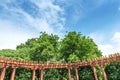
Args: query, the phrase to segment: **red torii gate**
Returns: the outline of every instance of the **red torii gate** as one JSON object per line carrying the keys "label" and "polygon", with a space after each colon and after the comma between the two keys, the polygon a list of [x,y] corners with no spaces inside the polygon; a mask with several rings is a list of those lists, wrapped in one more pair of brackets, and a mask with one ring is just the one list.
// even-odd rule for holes
{"label": "red torii gate", "polygon": [[58,64],[60,63],[56,64],[58,63],[54,64],[50,63],[39,63],[35,61],[34,62],[30,61],[23,61],[17,60],[11,59],[13,60],[6,58],[0,58],[0,68],[2,68],[2,70],[0,74],[0,80],[4,80],[5,73],[7,68],[10,67],[13,69],[12,72],[10,80],[14,80],[15,75],[17,67],[18,68],[28,68],[33,70],[32,75],[32,80],[35,80],[35,73],[37,69],[41,70],[40,72],[40,76],[39,80],[43,80],[43,75],[44,69],[57,68],[63,68],[68,69],[68,80],[72,80],[71,79],[70,69],[74,68],[75,69],[76,79],[77,80],[79,80],[78,69],[79,67],[84,66],[91,66],[93,70],[94,74],[95,80],[99,80],[98,79],[95,66],[98,65],[101,67],[102,72],[104,79],[105,80],[107,80],[107,76],[105,71],[104,68],[104,64],[107,63],[113,62],[120,61],[120,54],[115,54],[114,56],[104,57],[98,58],[100,59],[95,59],[87,61],[80,62],[70,63]]}

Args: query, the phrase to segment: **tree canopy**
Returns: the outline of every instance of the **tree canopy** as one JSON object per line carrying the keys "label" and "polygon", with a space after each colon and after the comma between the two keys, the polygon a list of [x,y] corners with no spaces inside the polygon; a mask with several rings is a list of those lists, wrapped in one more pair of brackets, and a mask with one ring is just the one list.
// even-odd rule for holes
{"label": "tree canopy", "polygon": [[100,49],[99,51],[97,45],[95,44],[93,40],[89,37],[84,36],[80,33],[72,32],[70,32],[66,35],[65,36],[61,41],[61,46],[60,50],[61,48],[62,59],[63,57],[66,62],[71,61],[76,61],[88,59],[95,58],[102,56]]}
{"label": "tree canopy", "polygon": [[[18,59],[23,60],[39,61],[43,62],[64,63],[79,61],[82,61],[88,59],[97,58],[101,56],[102,56],[102,52],[98,49],[98,47],[93,40],[93,39],[88,36],[85,36],[80,33],[74,32],[68,32],[63,38],[59,38],[59,36],[57,35],[52,34],[48,34],[44,32],[41,32],[39,37],[35,38],[29,39],[24,43],[22,43],[16,47],[16,50],[6,49],[0,50],[0,56],[2,57],[6,57]],[[67,80],[67,71],[62,69],[47,69],[49,70],[45,70],[45,73],[44,80]],[[80,68],[79,69],[79,74],[83,76],[81,76],[81,80],[93,80],[94,78],[93,73],[91,69],[91,67],[82,67]],[[20,80],[18,79],[25,80],[30,80],[31,73],[30,71],[32,70],[24,69],[17,69],[16,77],[15,80]],[[73,76],[73,80],[75,78],[74,75],[74,70],[72,70],[71,75]],[[36,78],[38,78],[39,72],[39,70],[37,70]],[[8,80],[8,77],[6,76],[5,80]],[[7,75],[9,76],[10,73],[8,71]],[[22,74],[25,72],[27,74]],[[57,75],[57,76],[55,75],[56,73]],[[109,72],[108,69],[107,71]],[[109,67],[108,65],[107,67]],[[11,72],[11,69],[10,70]]]}

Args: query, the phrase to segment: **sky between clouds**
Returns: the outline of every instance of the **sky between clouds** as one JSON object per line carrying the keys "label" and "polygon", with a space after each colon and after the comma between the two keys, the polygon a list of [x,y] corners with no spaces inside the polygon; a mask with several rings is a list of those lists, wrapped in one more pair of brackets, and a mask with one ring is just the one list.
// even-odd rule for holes
{"label": "sky between clouds", "polygon": [[120,4],[120,0],[0,0],[0,49],[5,49],[9,48],[11,49],[15,49],[16,45],[19,45],[20,43],[24,43],[27,39],[39,36],[39,32],[44,31],[48,33],[59,34],[57,35],[62,36],[64,35],[66,31],[73,31],[80,32],[84,35],[89,36],[93,39],[103,53],[103,55],[108,55],[112,53],[119,52],[120,52]]}

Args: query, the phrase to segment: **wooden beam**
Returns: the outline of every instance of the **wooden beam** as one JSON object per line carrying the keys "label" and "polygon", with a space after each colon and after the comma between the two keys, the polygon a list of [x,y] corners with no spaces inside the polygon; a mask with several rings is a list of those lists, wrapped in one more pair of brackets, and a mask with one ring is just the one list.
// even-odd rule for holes
{"label": "wooden beam", "polygon": [[0,80],[4,80],[6,69],[6,67],[3,67],[0,75]]}
{"label": "wooden beam", "polygon": [[100,66],[101,68],[104,80],[108,80],[107,77],[106,73],[104,69],[104,65],[102,63]]}
{"label": "wooden beam", "polygon": [[32,80],[35,80],[35,71],[37,70],[33,69],[32,76]]}
{"label": "wooden beam", "polygon": [[76,80],[79,80],[78,70],[79,69],[75,68]]}
{"label": "wooden beam", "polygon": [[44,71],[45,70],[41,69],[40,74],[40,79],[38,80],[43,80]]}
{"label": "wooden beam", "polygon": [[93,71],[95,79],[96,80],[98,80],[97,74],[95,66],[92,66]]}
{"label": "wooden beam", "polygon": [[69,67],[68,70],[68,80],[71,80],[71,72]]}
{"label": "wooden beam", "polygon": [[16,68],[13,68],[10,80],[14,80],[16,71]]}

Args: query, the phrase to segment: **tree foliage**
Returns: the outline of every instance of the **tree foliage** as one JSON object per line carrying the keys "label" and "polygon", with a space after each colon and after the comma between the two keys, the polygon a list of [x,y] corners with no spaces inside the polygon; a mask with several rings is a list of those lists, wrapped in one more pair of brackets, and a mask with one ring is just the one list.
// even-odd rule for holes
{"label": "tree foliage", "polygon": [[62,57],[66,62],[71,61],[76,61],[88,59],[99,57],[102,55],[96,44],[94,42],[90,37],[86,37],[84,36],[80,33],[73,32],[69,32],[67,35],[66,34],[64,39],[62,39],[61,44],[61,51]]}
{"label": "tree foliage", "polygon": [[115,63],[111,63],[107,64],[105,68],[107,76],[108,76],[108,80],[120,80],[120,75],[119,77],[120,73],[120,62],[113,62]]}
{"label": "tree foliage", "polygon": [[[24,43],[22,43],[16,47],[16,50],[12,50],[8,49],[0,50],[0,56],[5,57],[13,58],[18,59],[26,60],[39,61],[44,62],[63,63],[69,62],[82,61],[86,59],[90,59],[95,58],[102,56],[102,54],[100,50],[99,50],[97,46],[94,42],[90,37],[83,36],[81,33],[73,32],[69,32],[61,39],[59,39],[58,35],[48,34],[44,32],[42,32],[38,38],[35,38],[29,39]],[[67,80],[67,70],[65,69],[47,69],[49,70],[45,70],[44,74],[45,72],[44,80]],[[82,79],[80,80],[93,80],[94,78],[93,73],[90,67],[81,67],[83,68],[79,68],[79,75],[83,75],[79,77]],[[15,80],[20,80],[18,79],[25,80],[30,80],[31,75],[31,71],[26,69],[17,69],[17,71],[16,75]],[[75,77],[74,70],[70,70],[72,71],[71,74],[73,79],[75,79]],[[41,71],[37,70],[36,77],[37,78],[39,78],[39,76],[38,76],[40,72]],[[10,73],[6,74],[9,75]],[[6,79],[7,80],[7,76]],[[26,74],[23,74],[24,73]]]}

